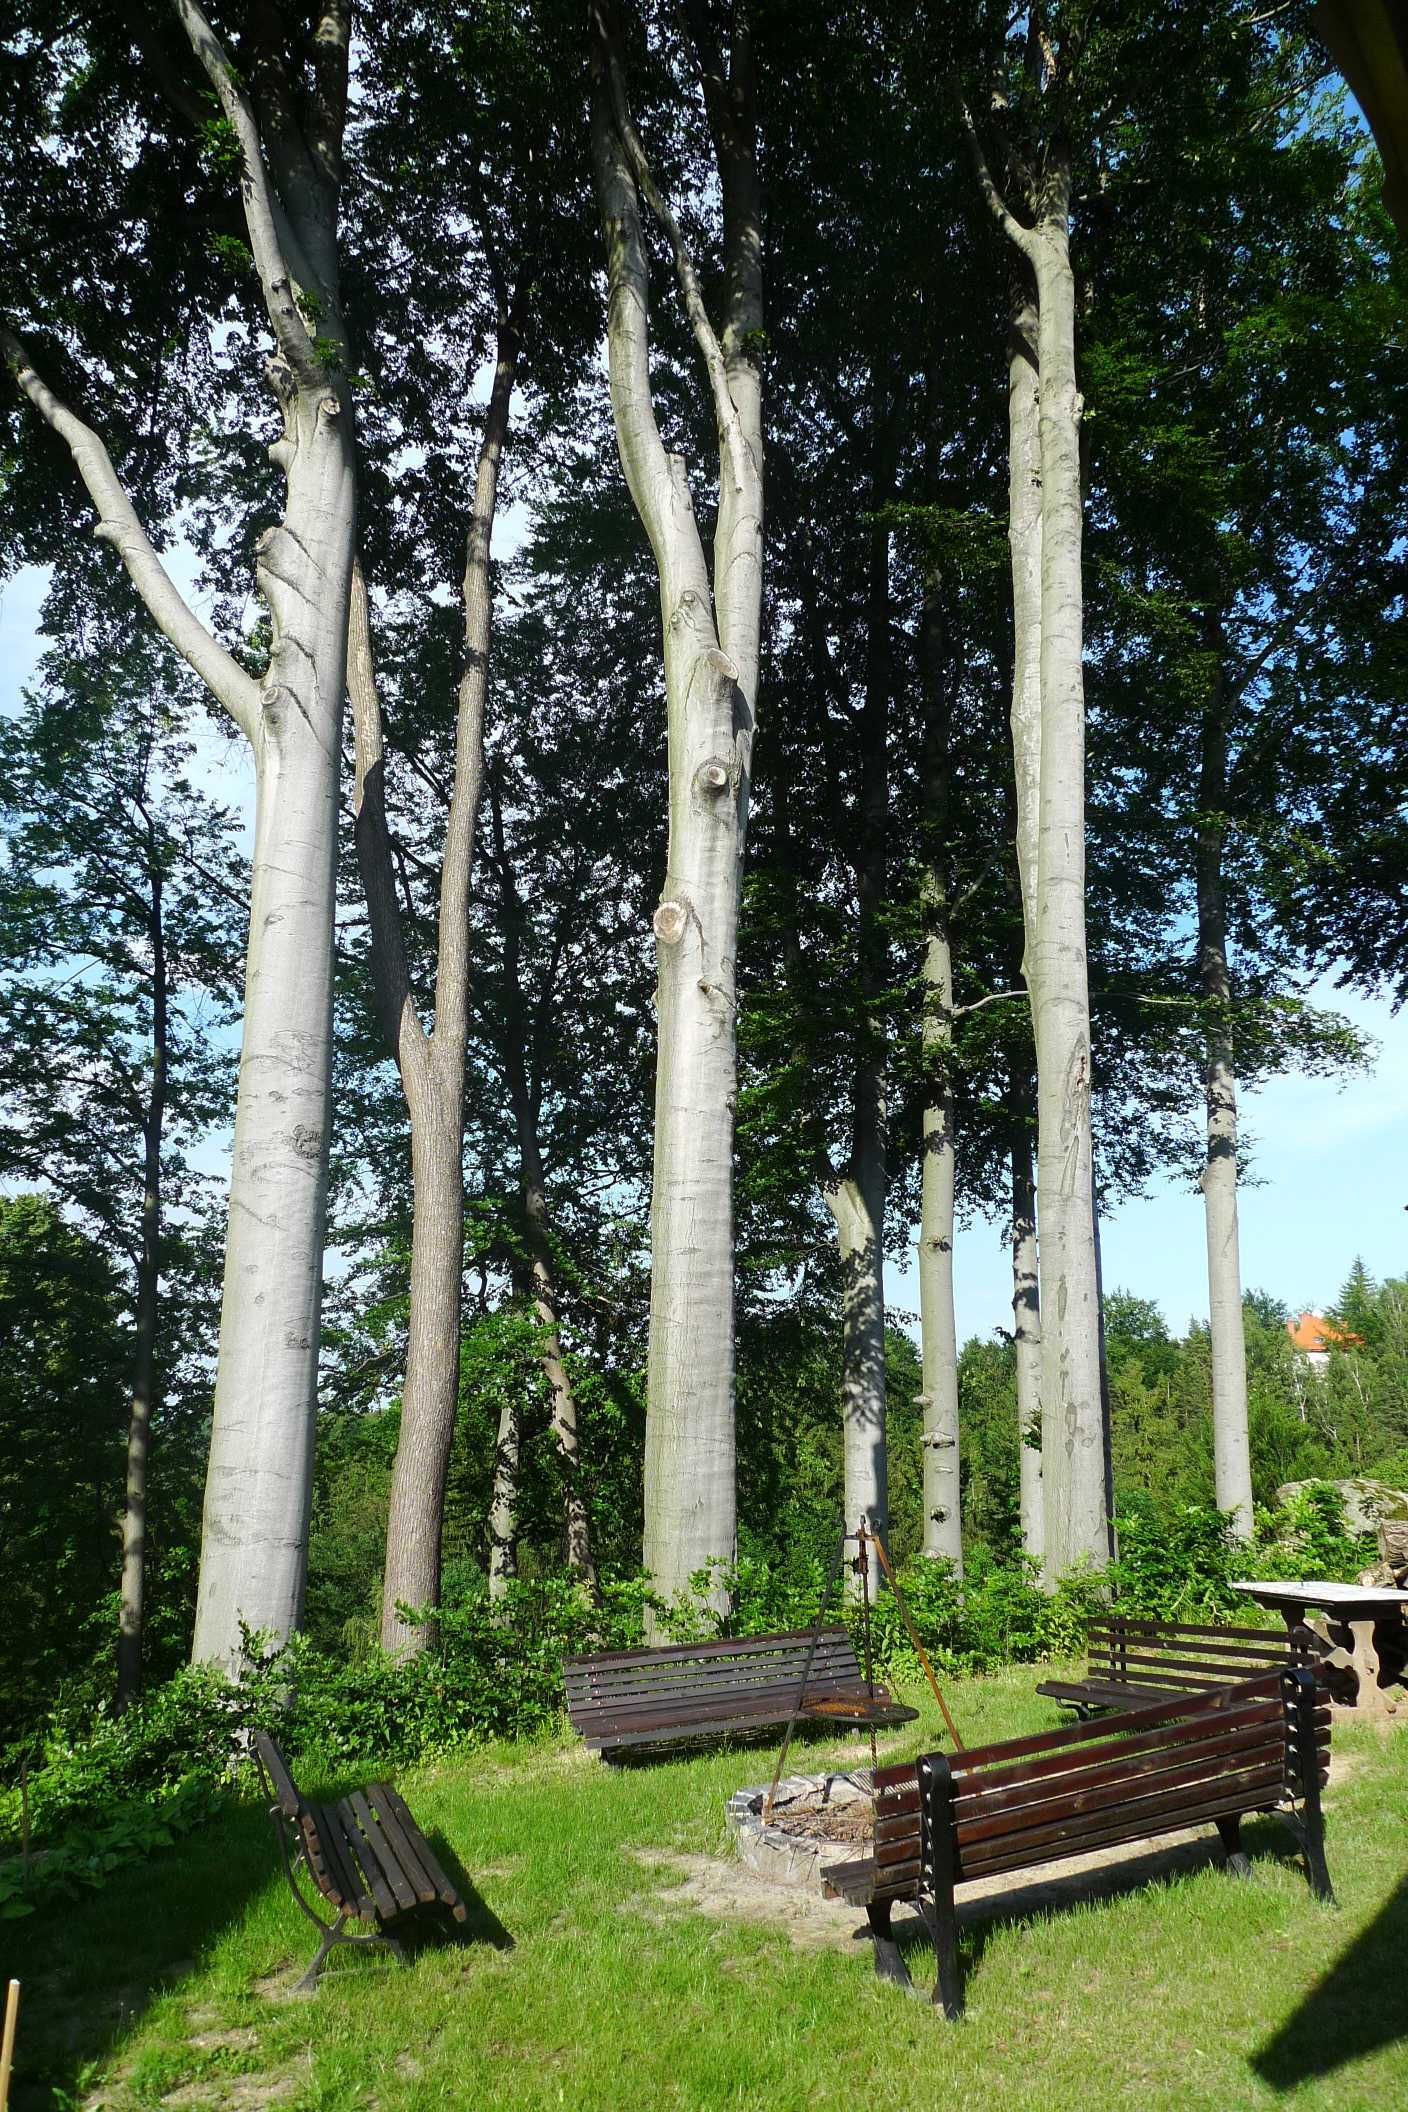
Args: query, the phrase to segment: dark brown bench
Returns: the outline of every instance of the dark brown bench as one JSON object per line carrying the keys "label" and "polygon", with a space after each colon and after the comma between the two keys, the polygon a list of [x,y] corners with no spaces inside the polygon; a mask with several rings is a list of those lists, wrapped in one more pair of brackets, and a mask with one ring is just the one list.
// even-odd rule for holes
{"label": "dark brown bench", "polygon": [[[257,1763],[271,1803],[270,1812],[284,1871],[298,1906],[321,1932],[320,1948],[298,1988],[311,1990],[332,1947],[339,1942],[387,1948],[400,1958],[401,1946],[387,1931],[423,1910],[445,1909],[457,1923],[467,1920],[467,1906],[440,1865],[402,1799],[389,1783],[376,1783],[330,1805],[311,1804],[302,1797],[275,1742],[261,1731],[253,1737]],[[308,1902],[296,1879],[299,1863],[323,1900],[335,1911],[330,1923]],[[372,1926],[365,1932],[347,1933],[348,1919]]]}
{"label": "dark brown bench", "polygon": [[[807,1706],[819,1715],[866,1692],[853,1643],[845,1628],[838,1625],[813,1633],[777,1634],[584,1656],[568,1660],[564,1668],[569,1718],[590,1750],[608,1757],[620,1749],[732,1733],[746,1733],[787,1721],[797,1706],[805,1676]],[[888,1691],[876,1685],[876,1700],[889,1704]]]}
{"label": "dark brown bench", "polygon": [[1266,1672],[1313,1665],[1325,1647],[1309,1628],[1263,1630],[1244,1627],[1205,1627],[1112,1615],[1091,1622],[1087,1635],[1087,1673],[1081,1681],[1052,1680],[1041,1683],[1035,1690],[1084,1716],[1213,1689]]}
{"label": "dark brown bench", "polygon": [[1311,1888],[1318,1898],[1334,1899],[1325,1859],[1320,1792],[1328,1770],[1329,1700],[1313,1674],[1298,1667],[1176,1702],[1143,1706],[1111,1719],[951,1754],[936,1753],[877,1773],[874,1854],[829,1867],[827,1890],[866,1908],[879,1975],[908,1989],[912,1983],[891,1931],[892,1907],[901,1900],[919,1903],[933,1938],[939,1968],[933,1999],[951,2019],[963,2010],[954,1893],[958,1885],[1207,1823],[1217,1825],[1232,1871],[1247,1874],[1239,1826],[1247,1813],[1274,1812],[1290,1826],[1304,1851]]}

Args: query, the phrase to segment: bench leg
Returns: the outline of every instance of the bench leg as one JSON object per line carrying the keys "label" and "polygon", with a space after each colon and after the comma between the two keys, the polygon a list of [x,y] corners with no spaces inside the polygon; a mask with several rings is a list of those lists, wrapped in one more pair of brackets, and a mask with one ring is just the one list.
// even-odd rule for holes
{"label": "bench leg", "polygon": [[879,1977],[907,1991],[912,1991],[912,1980],[893,1936],[891,1925],[892,1902],[867,1903],[866,1912],[873,1941],[875,1970]]}
{"label": "bench leg", "polygon": [[948,2021],[957,2021],[964,2013],[964,1990],[958,1954],[956,1909],[951,1889],[945,1899],[938,1896],[921,1902],[921,1908],[935,1949],[937,1972],[932,1998],[933,2007],[941,2008]]}
{"label": "bench leg", "polygon": [[1294,1668],[1282,1675],[1287,1717],[1287,1775],[1301,1801],[1301,1815],[1283,1813],[1304,1850],[1310,1887],[1314,1896],[1331,1904],[1336,1904],[1326,1859],[1315,1715],[1318,1696],[1314,1674],[1303,1668]]}
{"label": "bench leg", "polygon": [[923,1909],[933,1939],[937,1962],[937,1977],[932,1999],[950,2021],[960,2018],[965,2004],[958,1956],[955,1887],[957,1879],[954,1800],[951,1765],[947,1756],[938,1752],[920,1761],[921,1817],[921,1856],[932,1897]]}
{"label": "bench leg", "polygon": [[404,1963],[405,1955],[400,1942],[395,1938],[382,1933],[351,1934],[346,1931],[347,1914],[340,1911],[332,1925],[320,1925],[324,1931],[317,1955],[295,1987],[296,1993],[311,1992],[316,1988],[322,1968],[333,1948],[340,1943],[353,1948],[381,1948],[387,1950],[400,1962]]}
{"label": "bench leg", "polygon": [[1225,1853],[1227,1869],[1237,1877],[1249,1877],[1250,1865],[1242,1844],[1240,1815],[1234,1814],[1229,1817],[1219,1818],[1216,1823]]}

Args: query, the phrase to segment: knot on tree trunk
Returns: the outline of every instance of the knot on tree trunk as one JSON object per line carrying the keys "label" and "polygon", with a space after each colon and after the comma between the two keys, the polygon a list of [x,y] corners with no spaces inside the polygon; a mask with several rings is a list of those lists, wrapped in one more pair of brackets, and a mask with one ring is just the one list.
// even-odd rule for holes
{"label": "knot on tree trunk", "polygon": [[695,774],[695,784],[705,796],[716,797],[728,787],[731,774],[727,763],[717,756],[711,756],[701,764]]}
{"label": "knot on tree trunk", "polygon": [[687,908],[677,901],[667,900],[659,905],[653,915],[652,924],[657,939],[663,944],[675,944],[682,938],[688,922]]}

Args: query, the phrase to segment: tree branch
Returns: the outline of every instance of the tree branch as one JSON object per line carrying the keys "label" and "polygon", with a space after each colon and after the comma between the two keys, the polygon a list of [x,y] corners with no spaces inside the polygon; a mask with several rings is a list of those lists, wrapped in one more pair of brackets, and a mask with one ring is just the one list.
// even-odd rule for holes
{"label": "tree branch", "polygon": [[215,638],[181,594],[151,543],[98,435],[57,398],[36,370],[19,338],[0,326],[0,350],[19,386],[47,423],[66,443],[98,515],[95,536],[114,545],[153,620],[252,743],[257,746],[261,725],[261,693],[259,685]]}
{"label": "tree branch", "polygon": [[1021,224],[1008,207],[993,177],[966,98],[960,93],[958,100],[961,122],[974,164],[981,193],[999,227],[1025,256],[1034,260],[1037,250],[1034,232]]}
{"label": "tree branch", "polygon": [[373,990],[382,1027],[408,1092],[419,1088],[426,1063],[427,1040],[413,1000],[401,913],[397,903],[390,837],[386,819],[384,743],[371,640],[368,596],[360,559],[353,564],[350,600],[347,679],[354,720],[355,773],[353,795],[354,835],[370,922]]}
{"label": "tree branch", "polygon": [[730,390],[723,352],[707,311],[697,272],[678,219],[655,179],[629,111],[619,55],[614,40],[604,32],[602,42],[614,123],[637,183],[670,240],[688,318],[706,368],[720,437],[726,450],[736,490],[741,494],[750,482],[746,446]]}
{"label": "tree branch", "polygon": [[290,269],[290,231],[283,208],[269,180],[255,116],[237,83],[231,60],[195,0],[171,0],[195,54],[210,79],[226,117],[238,141],[244,162],[243,203],[253,255],[276,344],[302,385],[320,386],[326,378],[314,353],[312,339],[297,304]]}

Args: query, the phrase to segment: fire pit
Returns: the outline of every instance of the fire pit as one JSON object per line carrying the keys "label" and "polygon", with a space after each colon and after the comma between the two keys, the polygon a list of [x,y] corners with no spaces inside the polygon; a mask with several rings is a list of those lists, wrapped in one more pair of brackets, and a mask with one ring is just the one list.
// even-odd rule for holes
{"label": "fire pit", "polygon": [[727,1817],[739,1858],[762,1879],[823,1892],[825,1870],[832,1864],[866,1855],[873,1837],[873,1810],[868,1773],[859,1772],[788,1776],[779,1781],[767,1826],[762,1817],[767,1785],[738,1790],[728,1802]]}

